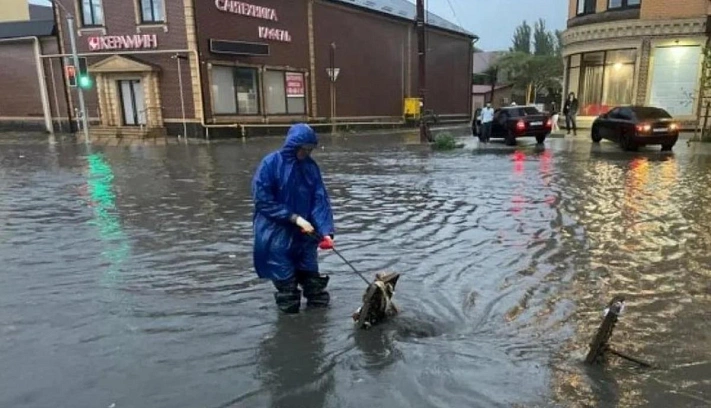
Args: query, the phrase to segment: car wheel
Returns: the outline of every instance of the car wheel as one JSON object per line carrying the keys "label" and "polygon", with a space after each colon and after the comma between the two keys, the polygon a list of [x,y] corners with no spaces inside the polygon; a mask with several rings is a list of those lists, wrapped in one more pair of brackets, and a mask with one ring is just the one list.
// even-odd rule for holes
{"label": "car wheel", "polygon": [[511,146],[517,145],[516,144],[516,139],[512,132],[508,132],[505,138],[505,141],[506,145]]}
{"label": "car wheel", "polygon": [[622,134],[620,138],[620,146],[626,151],[632,151],[636,149],[636,146],[633,145],[631,141],[629,136],[625,134]]}
{"label": "car wheel", "polygon": [[591,138],[594,143],[599,143],[602,139],[599,133],[599,130],[596,126],[592,128],[591,133]]}
{"label": "car wheel", "polygon": [[664,151],[672,151],[672,150],[674,146],[673,144],[663,144],[661,150]]}
{"label": "car wheel", "polygon": [[547,135],[544,135],[540,136],[536,136],[536,140],[538,144],[544,144],[545,141],[547,137]]}

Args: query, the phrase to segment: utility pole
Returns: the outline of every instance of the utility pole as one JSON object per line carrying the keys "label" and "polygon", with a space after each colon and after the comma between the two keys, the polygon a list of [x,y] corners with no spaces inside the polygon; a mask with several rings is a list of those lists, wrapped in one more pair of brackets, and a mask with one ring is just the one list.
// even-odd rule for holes
{"label": "utility pole", "polygon": [[[72,15],[59,1],[51,0],[52,3],[60,8],[65,14],[67,21],[67,25],[70,41],[73,64],[77,73],[80,68],[79,59],[76,46],[74,19]],[[77,89],[80,108],[80,112],[82,120],[82,126],[86,144],[90,143],[89,142],[88,120],[82,86],[77,86],[76,89]]]}
{"label": "utility pole", "polygon": [[[79,70],[79,58],[77,52],[73,16],[65,10],[72,54],[73,62],[75,69]],[[85,143],[89,143],[89,136],[87,112],[84,99],[83,90],[81,86],[77,86],[78,97],[80,108],[80,113],[82,120],[82,126],[85,139]]]}
{"label": "utility pole", "polygon": [[418,64],[419,68],[418,72],[419,82],[419,97],[421,98],[420,121],[420,139],[422,143],[430,142],[428,128],[424,116],[426,105],[426,54],[425,31],[425,13],[424,0],[417,0],[417,10],[416,25],[418,37],[418,52],[419,60]]}

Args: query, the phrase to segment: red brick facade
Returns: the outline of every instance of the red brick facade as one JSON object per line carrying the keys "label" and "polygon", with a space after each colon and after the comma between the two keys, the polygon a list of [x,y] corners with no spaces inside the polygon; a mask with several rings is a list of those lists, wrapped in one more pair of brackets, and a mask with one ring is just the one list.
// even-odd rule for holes
{"label": "red brick facade", "polygon": [[[157,12],[166,18],[151,24],[142,23],[141,0],[102,0],[104,20],[93,26],[83,25],[82,2],[77,0],[56,0],[75,15],[78,54],[86,59],[94,84],[84,92],[88,114],[93,129],[118,130],[141,123],[141,129],[166,129],[169,134],[182,133],[183,107],[191,136],[204,135],[203,123],[211,127],[249,124],[290,123],[299,120],[328,123],[332,120],[331,87],[329,75],[331,44],[335,44],[335,65],[340,71],[336,84],[335,116],[339,122],[402,121],[404,97],[417,97],[417,37],[413,20],[328,0],[256,0],[252,2],[166,0]],[[40,49],[45,81],[45,108],[35,62],[36,58],[31,42],[11,43],[0,42],[0,56],[13,75],[0,76],[0,86],[15,95],[12,99],[0,97],[0,121],[24,121],[42,125],[47,108],[56,128],[70,119],[75,122],[78,105],[77,89],[67,87],[63,73],[70,51],[66,17],[59,7],[55,11],[58,41],[50,37],[43,40]],[[430,27],[428,31],[427,106],[438,114],[468,120],[471,107],[470,91],[472,35]],[[210,48],[210,40],[254,43],[269,47],[267,56],[215,52]],[[303,89],[302,112],[277,114],[270,102],[286,91]],[[244,92],[244,79],[231,90],[213,83],[214,79],[230,81],[225,67],[252,69],[255,86]],[[245,95],[256,98],[258,106],[247,114],[241,114]],[[142,121],[130,122],[126,92],[143,101],[133,101],[134,116]],[[274,71],[284,72],[285,86],[274,90]],[[223,92],[219,114],[215,111],[215,92]],[[126,81],[140,82],[141,87],[127,92]],[[303,84],[287,81],[303,74]],[[293,92],[287,95],[285,106],[292,102]],[[222,69],[222,78],[215,77],[215,69]],[[179,77],[177,55],[182,57]],[[182,105],[179,78],[183,79]],[[235,103],[240,108],[229,113]],[[229,100],[233,91],[235,102]]]}

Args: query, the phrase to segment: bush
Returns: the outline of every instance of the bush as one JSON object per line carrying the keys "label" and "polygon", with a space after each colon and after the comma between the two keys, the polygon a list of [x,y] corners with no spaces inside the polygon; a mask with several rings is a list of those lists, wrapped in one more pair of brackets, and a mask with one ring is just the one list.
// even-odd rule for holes
{"label": "bush", "polygon": [[434,142],[433,147],[438,150],[449,150],[456,149],[458,146],[454,137],[449,133],[443,133],[436,136]]}

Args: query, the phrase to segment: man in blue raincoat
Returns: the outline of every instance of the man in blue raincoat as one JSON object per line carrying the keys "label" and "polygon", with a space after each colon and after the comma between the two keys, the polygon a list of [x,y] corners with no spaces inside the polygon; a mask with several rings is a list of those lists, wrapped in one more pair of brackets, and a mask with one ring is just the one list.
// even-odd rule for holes
{"label": "man in blue raincoat", "polygon": [[270,279],[276,288],[275,301],[280,310],[286,313],[298,313],[301,301],[300,285],[309,306],[326,307],[331,299],[326,289],[330,277],[319,274],[317,248],[333,249],[334,224],[330,201],[317,164],[309,155],[319,142],[314,130],[306,124],[296,124],[289,129],[283,146],[263,159],[253,178],[252,191],[255,210],[253,219],[255,236],[253,253],[255,269],[260,278]]}

